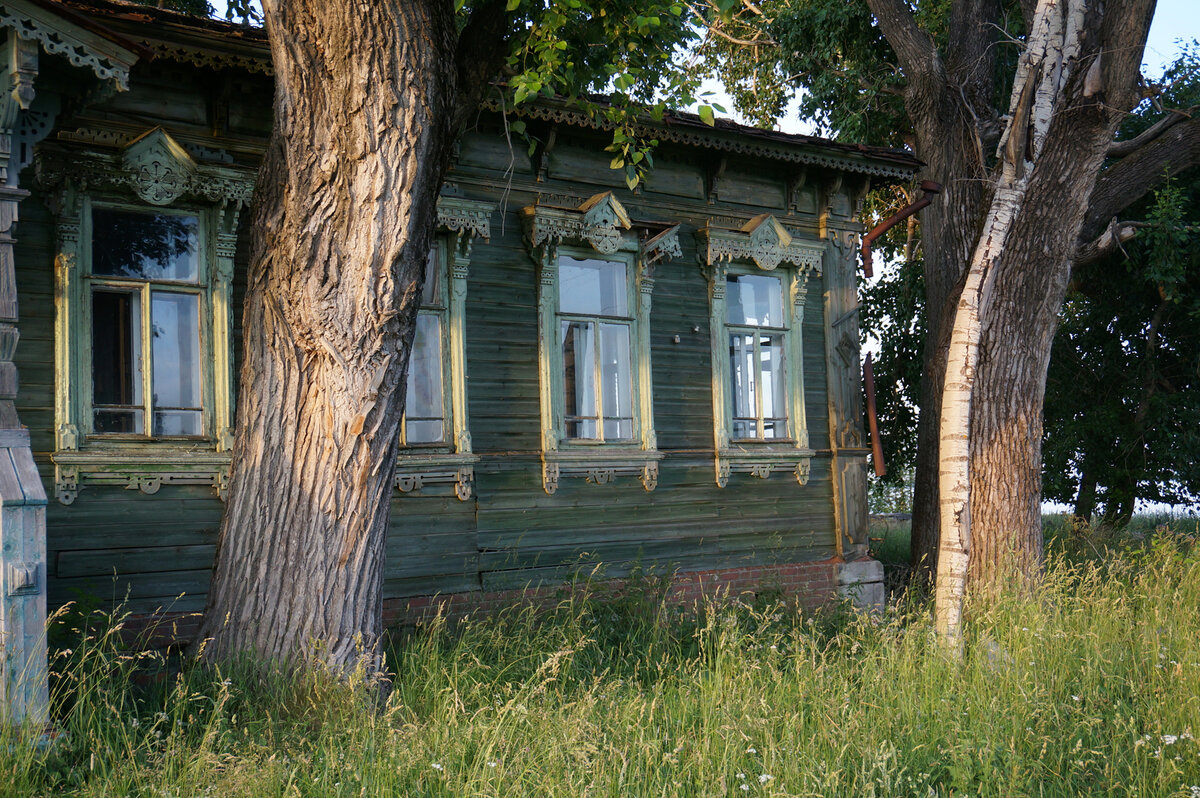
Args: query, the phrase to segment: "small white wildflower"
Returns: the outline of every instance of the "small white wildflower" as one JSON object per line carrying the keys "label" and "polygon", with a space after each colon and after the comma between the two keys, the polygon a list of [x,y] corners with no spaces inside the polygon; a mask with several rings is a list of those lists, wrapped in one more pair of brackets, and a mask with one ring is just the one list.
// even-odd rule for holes
{"label": "small white wildflower", "polygon": [[745,752],[751,754],[756,754],[757,752],[756,748],[752,747],[748,747]]}
{"label": "small white wildflower", "polygon": [[1161,735],[1162,742],[1166,745],[1171,745],[1175,744],[1179,740],[1178,736],[1174,735]]}
{"label": "small white wildflower", "polygon": [[494,760],[487,762],[487,766],[491,768],[493,768],[497,767],[497,762]]}
{"label": "small white wildflower", "polygon": [[1072,695],[1071,697],[1074,701],[1079,702],[1081,701],[1081,697],[1078,695]]}
{"label": "small white wildflower", "polygon": [[743,773],[737,773],[736,776],[739,780],[743,780],[744,781],[746,779],[746,775]]}
{"label": "small white wildflower", "polygon": [[773,779],[773,776],[764,773],[759,775],[758,779],[761,784],[765,784]]}
{"label": "small white wildflower", "polygon": [[131,724],[133,728],[138,728],[140,724],[139,719],[135,717],[134,719],[133,717]]}
{"label": "small white wildflower", "polygon": [[770,647],[771,650],[777,650],[777,645],[773,644]]}
{"label": "small white wildflower", "polygon": [[1190,791],[1190,798],[1200,798],[1200,785],[1193,785],[1189,787]]}
{"label": "small white wildflower", "polygon": [[432,768],[438,771],[443,771],[444,769],[443,765],[439,764],[441,763],[434,763],[430,764]]}
{"label": "small white wildflower", "polygon": [[740,785],[740,789],[743,791],[749,791],[750,788],[748,784],[744,783]]}

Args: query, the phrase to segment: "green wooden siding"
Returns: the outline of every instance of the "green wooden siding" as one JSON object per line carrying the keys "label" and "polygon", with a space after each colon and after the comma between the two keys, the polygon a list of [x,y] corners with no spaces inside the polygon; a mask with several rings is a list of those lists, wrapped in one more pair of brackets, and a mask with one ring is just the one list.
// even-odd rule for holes
{"label": "green wooden siding", "polygon": [[[498,203],[490,242],[476,241],[470,266],[465,325],[470,427],[477,462],[474,496],[460,502],[449,485],[395,498],[388,531],[385,598],[508,588],[559,581],[603,566],[604,575],[621,576],[635,567],[690,570],[825,559],[835,554],[835,537],[827,417],[822,280],[811,278],[803,324],[804,376],[810,444],[815,451],[810,482],[800,487],[788,471],[763,479],[735,473],[724,490],[714,483],[710,337],[707,284],[698,264],[694,231],[714,216],[744,218],[767,210],[816,239],[815,215],[786,215],[787,176],[771,162],[735,158],[710,193],[706,168],[713,154],[680,146],[664,147],[644,195],[626,191],[602,152],[603,136],[577,131],[559,135],[553,153],[535,164],[520,146],[511,154],[498,128],[485,128],[464,138],[449,182],[458,196]],[[565,477],[552,497],[543,490],[540,466],[537,287],[534,263],[523,242],[519,211],[542,195],[551,205],[611,189],[634,218],[681,222],[682,257],[657,265],[650,326],[655,430],[662,458],[657,489],[648,493],[633,476],[600,486]],[[223,506],[208,487],[164,486],[155,494],[89,485],[69,507],[52,500],[48,509],[49,596],[52,606],[84,596],[125,599],[132,611],[202,609]],[[53,496],[54,342],[53,221],[27,169],[21,181],[36,193],[22,204],[16,251],[22,337],[15,359],[21,374],[20,417],[31,428],[33,447],[49,494]],[[226,130],[210,146],[233,148],[241,160],[260,146],[266,129],[262,84],[254,92],[228,85],[224,75],[167,64],[139,68],[132,92],[117,95],[91,119],[151,120],[199,136],[219,117]],[[235,285],[235,344],[240,351],[240,307],[245,288],[246,236],[242,234]]]}

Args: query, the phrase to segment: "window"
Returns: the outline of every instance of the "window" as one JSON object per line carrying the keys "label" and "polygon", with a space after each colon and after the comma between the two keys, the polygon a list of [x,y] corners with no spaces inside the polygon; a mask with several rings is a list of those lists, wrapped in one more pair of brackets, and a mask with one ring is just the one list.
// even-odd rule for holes
{"label": "window", "polygon": [[467,409],[464,319],[471,250],[476,237],[489,238],[492,204],[452,197],[441,197],[438,202],[439,235],[429,254],[408,372],[405,415],[401,425],[401,447],[394,484],[401,494],[418,494],[435,485],[452,486],[456,497],[466,502],[474,493],[474,465],[479,459],[472,452]]}
{"label": "window", "polygon": [[659,454],[653,424],[649,330],[654,264],[668,255],[680,255],[676,226],[647,223],[643,237],[629,232],[634,225],[611,192],[592,197],[576,209],[536,205],[525,209],[528,238],[539,264],[538,294],[543,486],[550,495],[557,491],[560,477],[580,477],[592,485],[610,484],[622,475],[637,476],[647,491],[657,487]]}
{"label": "window", "polygon": [[732,274],[727,276],[726,330],[729,343],[729,353],[731,436],[733,440],[763,440],[788,438],[788,429],[786,344],[789,321],[783,317],[782,282],[776,275]]}
{"label": "window", "polygon": [[155,494],[163,485],[208,484],[222,497],[227,484],[233,436],[232,285],[239,213],[250,202],[255,176],[251,170],[198,162],[160,127],[128,144],[120,155],[105,155],[48,143],[40,151],[39,183],[55,207],[57,227],[55,353],[55,495],[68,505],[89,485],[127,487]]}
{"label": "window", "polygon": [[91,367],[90,423],[84,434],[97,436],[204,437],[212,422],[205,423],[205,408],[213,404],[203,396],[212,389],[202,373],[205,339],[201,326],[202,308],[208,308],[208,293],[199,217],[195,215],[92,205],[90,222],[91,266],[84,291],[90,297]]}
{"label": "window", "polygon": [[820,269],[823,246],[796,241],[773,216],[757,217],[737,231],[709,226],[699,232],[710,286],[710,325],[712,333],[713,402],[716,482],[724,488],[733,472],[765,479],[777,469],[792,470],[801,485],[808,481],[811,455],[805,418],[802,327],[810,274]]}
{"label": "window", "polygon": [[446,326],[448,314],[444,294],[443,258],[438,245],[429,252],[426,270],[426,280],[417,317],[413,348],[410,357],[408,374],[405,417],[402,426],[402,446],[424,446],[444,443],[446,432],[446,420],[449,414],[446,404],[445,378],[448,370],[444,360],[443,331]]}
{"label": "window", "polygon": [[564,438],[570,440],[604,442],[627,442],[635,439],[632,395],[632,331],[635,321],[631,313],[629,266],[625,260],[603,260],[560,255],[558,266],[559,289],[558,294],[564,404]]}

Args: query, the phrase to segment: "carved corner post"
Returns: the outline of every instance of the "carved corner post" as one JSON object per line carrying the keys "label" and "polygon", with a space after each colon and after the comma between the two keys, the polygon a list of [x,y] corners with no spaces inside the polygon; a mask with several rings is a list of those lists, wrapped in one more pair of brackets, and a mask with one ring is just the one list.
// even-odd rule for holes
{"label": "carved corner post", "polygon": [[18,421],[15,403],[18,390],[18,374],[13,360],[19,336],[18,307],[12,228],[18,217],[18,205],[29,193],[16,187],[22,163],[20,145],[34,142],[20,142],[22,117],[34,100],[33,81],[37,74],[38,44],[21,39],[14,30],[3,33],[3,79],[0,98],[0,234],[0,647],[0,707],[8,723],[46,724],[48,716],[47,663],[45,632],[46,606],[46,495],[32,456],[29,434]]}
{"label": "carved corner post", "polygon": [[866,556],[868,547],[867,480],[867,454],[862,411],[859,322],[859,306],[857,292],[857,253],[860,234],[848,218],[831,218],[828,212],[823,219],[823,233],[828,242],[828,254],[824,285],[825,337],[828,395],[828,411],[833,491],[838,555],[847,561]]}

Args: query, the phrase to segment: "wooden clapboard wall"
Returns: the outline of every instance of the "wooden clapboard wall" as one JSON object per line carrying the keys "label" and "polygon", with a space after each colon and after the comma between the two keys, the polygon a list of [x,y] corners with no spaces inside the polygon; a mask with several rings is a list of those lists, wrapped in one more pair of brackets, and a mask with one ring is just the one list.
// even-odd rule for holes
{"label": "wooden clapboard wall", "polygon": [[[824,243],[832,227],[853,230],[848,182],[832,168],[811,168],[681,144],[663,145],[645,190],[633,194],[609,165],[604,134],[562,124],[553,131],[554,146],[529,155],[523,142],[509,148],[497,117],[485,114],[460,145],[446,193],[495,203],[490,239],[473,247],[466,307],[469,425],[478,462],[472,498],[460,502],[451,486],[435,485],[395,498],[389,531],[385,594],[389,598],[478,590],[498,590],[559,581],[600,566],[609,577],[639,568],[696,570],[824,559],[838,554],[828,417],[826,323],[822,277],[810,279],[802,331],[807,426],[814,455],[809,483],[801,487],[787,470],[763,479],[735,473],[723,489],[714,480],[710,336],[707,285],[697,257],[695,231],[710,221],[730,226],[770,212],[803,237]],[[610,189],[633,217],[681,224],[683,256],[657,266],[650,327],[655,430],[662,458],[657,489],[648,493],[633,476],[602,486],[564,477],[553,496],[543,490],[539,459],[539,408],[536,277],[534,262],[522,239],[520,209],[539,200],[568,205]],[[78,599],[124,600],[131,611],[202,609],[223,504],[204,486],[165,486],[152,496],[119,487],[86,487],[70,507],[51,500],[48,515],[50,605]],[[270,79],[160,60],[135,67],[131,90],[60,118],[51,140],[107,150],[156,124],[250,165],[261,153],[269,125]],[[33,448],[49,494],[53,495],[54,399],[54,221],[29,172],[21,178],[36,194],[23,203],[16,252],[23,333],[16,358],[22,381],[18,412],[31,429]],[[244,234],[233,291],[239,309],[245,278]],[[66,97],[77,91],[64,68],[57,89]]]}

